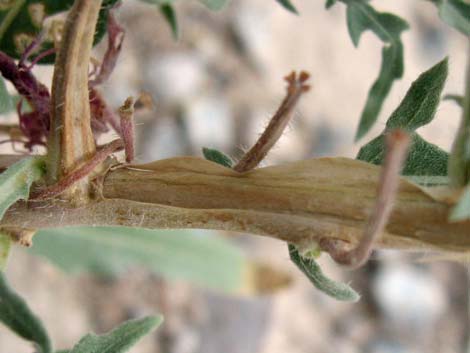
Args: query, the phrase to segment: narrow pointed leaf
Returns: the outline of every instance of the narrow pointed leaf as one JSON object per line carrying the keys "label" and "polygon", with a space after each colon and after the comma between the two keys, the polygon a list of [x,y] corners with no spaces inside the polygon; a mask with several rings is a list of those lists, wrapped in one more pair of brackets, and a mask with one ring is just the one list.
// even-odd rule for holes
{"label": "narrow pointed leaf", "polygon": [[30,309],[24,300],[9,287],[4,276],[3,272],[0,271],[0,321],[19,336],[34,343],[40,351],[42,353],[48,353],[52,352],[50,340],[41,322]]}
{"label": "narrow pointed leaf", "polygon": [[216,163],[229,168],[232,168],[233,164],[233,163],[232,159],[223,153],[217,150],[204,147],[202,151],[203,151],[204,158],[208,160]]}
{"label": "narrow pointed leaf", "polygon": [[438,1],[432,1],[438,6],[439,14],[440,18],[446,23],[452,27],[456,29],[466,36],[470,36],[470,5],[468,2],[466,3],[462,0],[442,0]]}
{"label": "narrow pointed leaf", "polygon": [[382,13],[377,11],[365,1],[349,0],[344,1],[347,5],[347,23],[350,36],[355,46],[358,46],[361,35],[366,31],[370,30],[376,34],[384,43],[392,43],[400,40],[399,38],[402,31],[408,29],[408,24],[402,19],[390,13]]}
{"label": "narrow pointed leaf", "polygon": [[464,221],[470,219],[470,185],[468,185],[465,189],[459,201],[456,206],[452,209],[449,218],[449,220],[455,222]]}
{"label": "narrow pointed leaf", "polygon": [[160,11],[163,16],[169,25],[171,29],[173,37],[176,41],[179,37],[179,29],[177,20],[176,13],[173,6],[169,4],[164,4],[160,6]]}
{"label": "narrow pointed leaf", "polygon": [[451,100],[453,101],[462,108],[463,108],[463,105],[464,97],[461,95],[452,94],[448,94],[443,97],[443,100]]}
{"label": "narrow pointed leaf", "polygon": [[394,80],[401,78],[403,74],[403,47],[401,42],[396,42],[391,45],[385,46],[382,50],[382,60],[381,69],[378,77],[370,89],[365,106],[361,114],[359,125],[356,132],[355,141],[359,140],[367,133],[377,120],[385,99],[390,91]]}
{"label": "narrow pointed leaf", "polygon": [[221,10],[229,1],[230,0],[198,0],[211,10],[218,11],[216,10]]}
{"label": "narrow pointed leaf", "polygon": [[[437,146],[425,140],[416,133],[412,133],[412,141],[409,149],[409,153],[402,172],[403,175],[428,176],[446,176],[449,154]],[[382,164],[385,153],[385,142],[384,135],[382,134],[377,137],[362,147],[357,155],[356,159],[378,165]]]}
{"label": "narrow pointed leaf", "polygon": [[11,96],[8,92],[3,77],[0,76],[0,114],[11,112],[14,108],[13,101]]}
{"label": "narrow pointed leaf", "polygon": [[143,337],[160,325],[163,320],[162,316],[152,316],[141,319],[128,321],[108,333],[103,335],[89,334],[82,338],[79,342],[69,353],[123,353],[128,351],[133,346]]}
{"label": "narrow pointed leaf", "polygon": [[327,0],[325,4],[325,8],[328,9],[335,5],[337,1],[338,0]]}
{"label": "narrow pointed leaf", "polygon": [[307,277],[316,288],[329,296],[341,301],[356,302],[360,299],[360,295],[349,286],[343,283],[333,281],[325,276],[321,270],[321,268],[313,258],[305,258],[300,255],[295,245],[290,244],[288,246],[290,258],[296,265]]}
{"label": "narrow pointed leaf", "polygon": [[427,124],[433,119],[440,101],[440,97],[448,72],[448,61],[447,58],[420,75],[412,84],[405,97],[389,118],[386,125],[388,129],[392,129],[399,128],[410,131],[414,131],[418,128]]}
{"label": "narrow pointed leaf", "polygon": [[295,14],[298,14],[298,12],[297,10],[291,2],[290,0],[276,0],[279,4],[287,10]]}
{"label": "narrow pointed leaf", "polygon": [[34,246],[28,250],[32,253],[46,257],[55,264],[67,272],[73,273],[92,272],[107,276],[116,275],[132,267],[139,266],[144,266],[149,270],[162,275],[170,279],[186,280],[199,285],[230,292],[237,291],[244,285],[246,272],[251,265],[239,248],[221,238],[212,236],[206,232],[183,230],[150,230],[134,228],[116,227],[71,227],[67,228],[40,230],[35,236]]}
{"label": "narrow pointed leaf", "polygon": [[0,176],[0,220],[8,208],[17,201],[21,199],[26,200],[29,195],[29,191],[32,183],[40,179],[44,175],[45,169],[44,159],[41,157],[27,157],[12,165],[4,172]]}
{"label": "narrow pointed leaf", "polygon": [[10,236],[6,235],[7,234],[0,233],[0,271],[4,271],[8,257],[11,246],[11,240]]}

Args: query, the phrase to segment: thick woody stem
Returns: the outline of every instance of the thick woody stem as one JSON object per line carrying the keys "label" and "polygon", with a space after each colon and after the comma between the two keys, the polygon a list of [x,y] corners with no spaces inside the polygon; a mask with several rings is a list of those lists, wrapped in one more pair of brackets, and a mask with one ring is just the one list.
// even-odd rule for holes
{"label": "thick woody stem", "polygon": [[266,129],[255,144],[234,167],[233,169],[238,172],[245,172],[255,168],[265,157],[269,151],[279,139],[291,118],[298,101],[303,93],[309,90],[310,86],[305,84],[309,77],[307,72],[302,71],[297,78],[296,72],[293,72],[284,79],[288,82],[287,94],[276,113],[271,119]]}
{"label": "thick woody stem", "polygon": [[[81,163],[90,158],[95,152],[95,144],[90,125],[90,115],[88,81],[88,75],[90,56],[96,24],[101,6],[102,0],[76,0],[68,15],[55,66],[52,88],[51,127],[48,143],[48,184],[55,184],[68,175]],[[86,203],[89,198],[89,184],[87,178],[83,178],[63,195],[77,204]]]}
{"label": "thick woody stem", "polygon": [[400,178],[400,173],[407,155],[410,139],[408,134],[401,130],[395,130],[386,135],[386,139],[387,149],[384,163],[378,185],[377,198],[373,211],[366,225],[363,237],[355,248],[347,251],[342,250],[340,244],[329,239],[325,239],[319,242],[322,249],[328,251],[331,257],[338,263],[353,267],[358,267],[364,264],[369,258],[375,244],[380,236],[383,232],[391,214],[396,196]]}

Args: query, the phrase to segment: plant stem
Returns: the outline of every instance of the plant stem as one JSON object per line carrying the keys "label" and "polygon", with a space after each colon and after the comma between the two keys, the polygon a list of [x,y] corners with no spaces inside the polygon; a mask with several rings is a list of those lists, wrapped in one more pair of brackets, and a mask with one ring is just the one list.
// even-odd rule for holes
{"label": "plant stem", "polygon": [[287,94],[276,113],[271,119],[267,127],[255,144],[233,168],[236,171],[242,173],[253,169],[265,158],[269,151],[279,139],[284,131],[292,116],[295,108],[302,94],[306,92],[310,89],[309,85],[305,84],[309,77],[307,72],[302,71],[298,77],[294,71],[284,79],[288,82]]}
{"label": "plant stem", "polygon": [[458,131],[452,147],[452,151],[449,159],[448,172],[451,186],[458,188],[464,187],[468,183],[470,182],[470,39],[469,37],[467,56],[467,65],[464,82],[465,86],[465,90],[462,105],[462,117]]}
{"label": "plant stem", "polygon": [[[78,225],[125,226],[151,228],[191,228],[228,230],[269,236],[296,244],[307,244],[326,237],[344,242],[351,247],[358,243],[363,236],[365,223],[375,203],[381,172],[379,167],[358,161],[344,158],[323,158],[296,162],[273,167],[261,168],[242,174],[199,158],[182,157],[163,160],[145,165],[126,166],[109,171],[103,182],[101,190],[105,199],[79,208],[71,208],[65,203],[53,200],[14,205],[5,215],[0,225],[33,228],[45,228]],[[426,190],[400,178],[395,204],[390,220],[377,245],[382,248],[434,250],[461,252],[470,251],[469,222],[448,223],[449,204],[434,197]]]}
{"label": "plant stem", "polygon": [[[90,159],[95,152],[95,144],[90,125],[90,113],[88,79],[89,61],[95,30],[96,24],[101,6],[102,0],[76,0],[68,15],[60,47],[56,61],[52,86],[51,105],[51,128],[48,140],[48,184],[55,184],[74,170],[83,162]],[[82,204],[89,201],[89,178],[85,178],[66,191],[64,197],[72,201],[76,204]]]}

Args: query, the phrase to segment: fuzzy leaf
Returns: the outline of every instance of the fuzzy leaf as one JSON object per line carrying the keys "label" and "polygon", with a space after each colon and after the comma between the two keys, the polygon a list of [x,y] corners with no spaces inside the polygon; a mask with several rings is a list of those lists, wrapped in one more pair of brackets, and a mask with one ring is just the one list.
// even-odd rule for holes
{"label": "fuzzy leaf", "polygon": [[328,9],[335,5],[337,1],[338,0],[327,0],[325,4],[325,8]]}
{"label": "fuzzy leaf", "polygon": [[[449,154],[437,146],[428,142],[416,133],[412,133],[412,141],[409,149],[409,153],[401,175],[430,176],[443,176],[447,175],[447,167]],[[361,148],[356,158],[357,159],[377,165],[381,165],[385,154],[385,146],[384,135],[381,134]]]}
{"label": "fuzzy leaf", "polygon": [[14,108],[13,101],[11,96],[7,91],[4,79],[3,79],[0,74],[0,114],[7,113],[13,110]]}
{"label": "fuzzy leaf", "polygon": [[232,159],[223,153],[215,149],[211,149],[205,147],[202,149],[204,157],[208,160],[216,163],[229,168],[232,168],[233,164],[233,163]]}
{"label": "fuzzy leaf", "polygon": [[[16,1],[10,1],[11,5],[0,5],[0,50],[14,58],[19,58],[23,52],[26,44],[39,35],[43,28],[43,21],[45,17],[51,16],[69,10],[75,0],[44,0],[39,2],[36,0],[18,0]],[[94,42],[95,45],[101,40],[106,31],[107,16],[110,9],[118,0],[104,0],[97,25]],[[45,40],[38,52],[42,52],[53,47],[53,43],[49,40]],[[55,60],[55,55],[50,55],[40,61],[40,63],[53,63]]]}
{"label": "fuzzy leaf", "polygon": [[384,43],[392,43],[400,40],[401,31],[408,29],[408,24],[402,19],[390,13],[382,13],[377,11],[365,1],[357,0],[347,0],[343,1],[347,4],[347,23],[350,36],[355,46],[358,46],[361,35],[366,31],[370,30],[376,34]]}
{"label": "fuzzy leaf", "polygon": [[470,185],[468,185],[465,189],[456,206],[455,205],[451,211],[449,218],[450,221],[455,222],[464,221],[470,219]]}
{"label": "fuzzy leaf", "polygon": [[136,320],[130,320],[122,324],[110,332],[103,335],[89,334],[82,338],[79,342],[69,353],[125,353],[143,337],[160,325],[163,320],[162,316],[152,316]]}
{"label": "fuzzy leaf", "polygon": [[226,291],[236,291],[244,284],[244,272],[249,263],[238,248],[221,238],[210,236],[206,233],[196,231],[170,230],[161,231],[119,227],[72,227],[56,229],[42,230],[35,235],[34,247],[29,249],[32,253],[46,257],[65,271],[73,273],[92,272],[104,275],[116,275],[133,266],[144,266],[149,270],[171,279],[180,279],[187,280],[196,284]]}
{"label": "fuzzy leaf", "polygon": [[3,272],[0,271],[0,321],[18,335],[26,340],[34,342],[37,346],[41,353],[48,353],[52,352],[52,349],[49,337],[41,322],[31,311],[24,300],[9,287],[4,276]]}
{"label": "fuzzy leaf", "polygon": [[418,128],[429,123],[434,117],[440,101],[440,97],[448,72],[448,60],[446,58],[431,68],[420,75],[412,84],[406,95],[400,104],[391,115],[387,122],[386,127],[390,129],[400,128],[409,131],[414,131]]}
{"label": "fuzzy leaf", "polygon": [[470,36],[470,4],[466,3],[462,0],[435,0],[431,2],[434,2],[438,8],[440,18],[446,23],[452,27],[456,29],[466,36]]}
{"label": "fuzzy leaf", "polygon": [[287,10],[295,14],[298,14],[298,12],[297,10],[291,2],[290,0],[276,0],[279,4]]}
{"label": "fuzzy leaf", "polygon": [[394,80],[401,78],[403,74],[403,46],[400,39],[401,33],[408,28],[407,22],[400,18],[390,13],[383,13],[377,11],[364,0],[342,0],[347,6],[347,21],[348,29],[351,39],[357,48],[360,38],[365,31],[370,30],[385,44],[382,53],[382,60],[381,69],[378,77],[369,91],[368,97],[361,116],[355,139],[357,141],[365,135],[377,120],[384,101],[390,90]]}
{"label": "fuzzy leaf", "polygon": [[464,97],[461,95],[452,94],[448,94],[443,97],[443,100],[451,100],[453,101],[462,108],[463,108],[463,105]]}
{"label": "fuzzy leaf", "polygon": [[10,236],[2,233],[0,233],[0,271],[4,271],[8,257],[11,246],[11,240]]}
{"label": "fuzzy leaf", "polygon": [[216,11],[220,10],[230,1],[228,0],[198,0],[211,10]]}
{"label": "fuzzy leaf", "polygon": [[316,288],[329,296],[341,301],[356,302],[360,299],[360,295],[350,287],[343,283],[333,281],[324,275],[320,267],[313,258],[302,257],[295,246],[290,243],[288,247],[290,258],[296,265],[307,277]]}
{"label": "fuzzy leaf", "polygon": [[6,171],[0,174],[0,220],[9,207],[17,201],[21,199],[26,200],[29,195],[29,191],[32,183],[40,179],[44,175],[45,169],[45,163],[43,157],[27,157],[9,167]]}
{"label": "fuzzy leaf", "polygon": [[169,4],[162,4],[164,5],[160,5],[160,11],[163,16],[169,25],[171,29],[173,37],[176,41],[179,37],[179,29],[177,20],[176,13],[173,6]]}
{"label": "fuzzy leaf", "polygon": [[385,99],[390,91],[394,80],[401,78],[403,74],[403,47],[401,42],[396,42],[388,46],[385,46],[382,50],[382,60],[381,69],[378,77],[369,91],[366,103],[360,117],[360,121],[356,132],[355,141],[359,140],[367,133],[377,120]]}

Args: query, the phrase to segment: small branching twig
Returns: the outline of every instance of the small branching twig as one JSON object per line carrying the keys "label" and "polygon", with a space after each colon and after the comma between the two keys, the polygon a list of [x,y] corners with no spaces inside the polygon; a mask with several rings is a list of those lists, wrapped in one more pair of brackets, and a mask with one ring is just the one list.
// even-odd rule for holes
{"label": "small branching twig", "polygon": [[330,255],[336,262],[353,267],[358,267],[364,264],[368,259],[375,243],[383,231],[389,219],[397,192],[400,178],[400,173],[407,155],[410,139],[409,135],[405,132],[401,130],[395,130],[386,135],[387,150],[385,159],[378,185],[377,198],[375,206],[365,228],[363,237],[355,248],[347,251],[343,250],[334,240],[325,238],[320,243],[323,250],[328,251]]}
{"label": "small branching twig", "polygon": [[281,136],[292,116],[298,101],[302,94],[310,89],[310,86],[305,84],[310,75],[306,72],[302,71],[297,78],[296,72],[293,72],[284,79],[288,82],[287,94],[276,113],[271,119],[266,129],[255,144],[234,167],[233,169],[239,172],[245,172],[255,168],[265,157]]}
{"label": "small branching twig", "polygon": [[78,168],[63,178],[57,183],[47,187],[31,197],[31,199],[39,200],[51,198],[59,195],[76,183],[91,174],[96,167],[106,160],[107,157],[113,153],[123,148],[123,143],[121,139],[117,139],[105,145],[98,149],[91,159],[87,161],[84,165]]}

